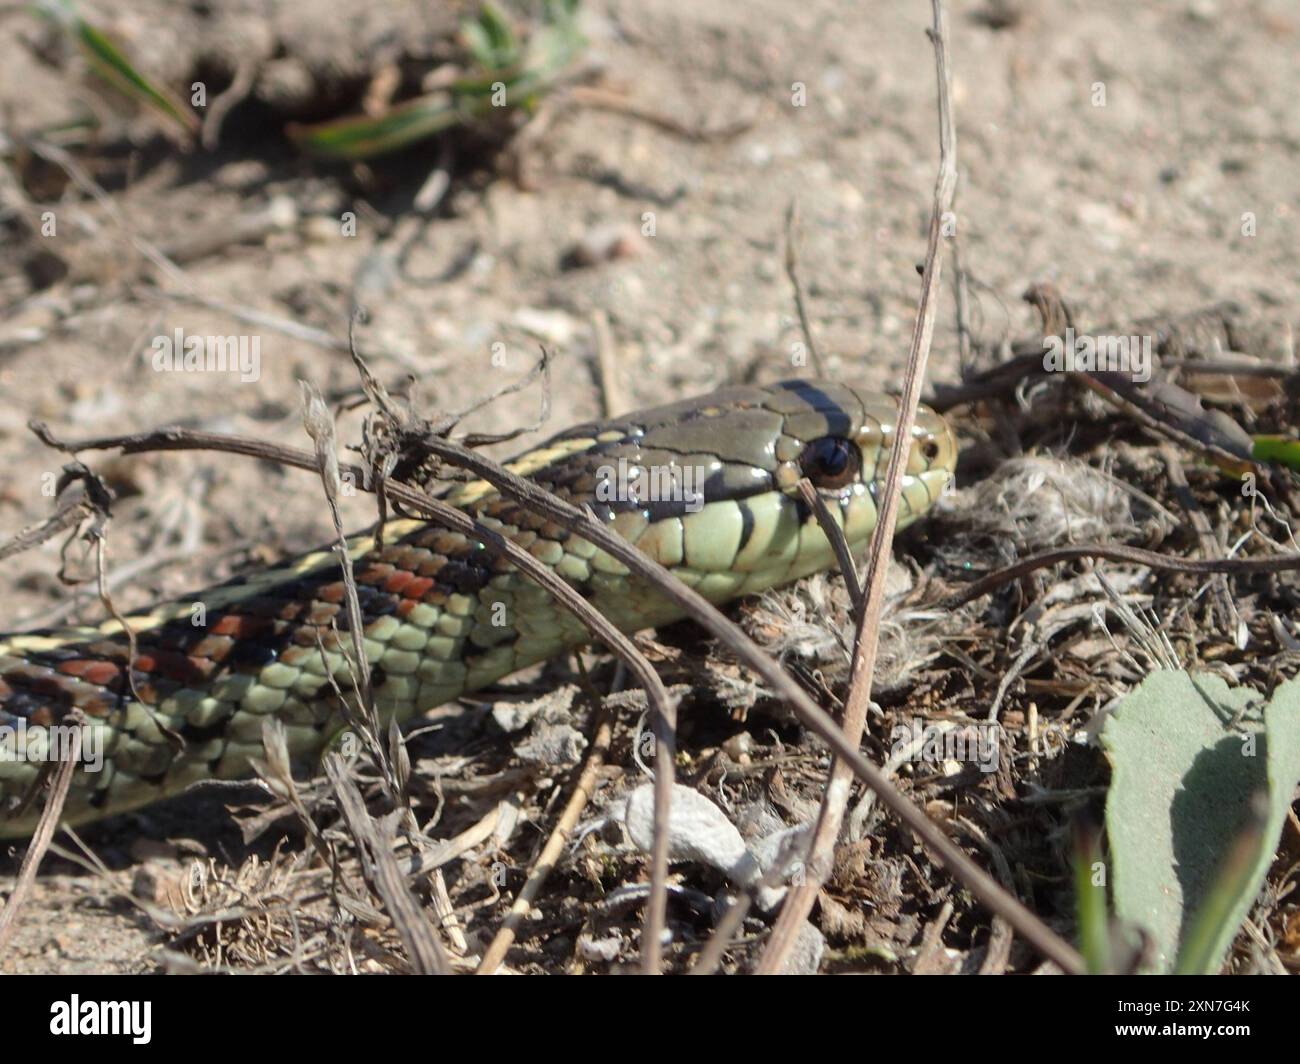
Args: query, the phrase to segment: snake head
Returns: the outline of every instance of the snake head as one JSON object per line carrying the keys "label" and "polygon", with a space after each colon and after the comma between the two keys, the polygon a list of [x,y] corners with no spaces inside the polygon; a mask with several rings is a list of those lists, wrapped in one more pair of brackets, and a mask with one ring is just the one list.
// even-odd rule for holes
{"label": "snake head", "polygon": [[[796,380],[770,385],[728,387],[707,396],[575,428],[538,451],[534,459],[545,468],[525,470],[547,486],[590,508],[636,546],[715,601],[779,585],[835,565],[833,549],[799,491],[799,480],[809,478],[855,550],[864,547],[873,529],[896,428],[897,402],[888,396],[830,381]],[[926,408],[918,410],[904,481],[898,525],[903,527],[928,511],[951,482],[956,460],[956,442],[944,419]],[[618,573],[623,568],[598,555],[597,566]]]}

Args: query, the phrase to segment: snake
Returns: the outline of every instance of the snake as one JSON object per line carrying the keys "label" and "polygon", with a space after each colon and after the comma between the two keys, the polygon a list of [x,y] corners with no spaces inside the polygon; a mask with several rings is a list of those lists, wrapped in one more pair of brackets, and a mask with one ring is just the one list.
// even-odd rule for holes
{"label": "snake", "polygon": [[[202,781],[244,779],[264,752],[264,724],[278,720],[295,770],[320,758],[349,726],[342,698],[354,669],[346,584],[339,551],[326,547],[239,575],[202,591],[97,624],[0,635],[0,837],[30,836],[39,820],[53,763],[68,755],[70,729],[79,729],[80,749],[61,814],[65,824],[78,825],[155,803]],[[799,486],[807,477],[851,549],[860,551],[873,532],[899,416],[895,399],[836,381],[801,379],[766,385],[732,385],[700,397],[572,427],[507,463],[506,468],[588,511],[715,605],[775,588],[836,566],[835,549]],[[381,722],[405,721],[589,642],[586,625],[526,575],[471,537],[425,520],[391,515],[382,526],[347,537],[375,708]],[[681,608],[601,549],[480,480],[459,480],[440,488],[442,499],[521,546],[577,590],[621,631],[631,633],[680,620]],[[927,514],[954,478],[956,439],[945,419],[922,405],[914,421],[899,501],[899,529]]]}

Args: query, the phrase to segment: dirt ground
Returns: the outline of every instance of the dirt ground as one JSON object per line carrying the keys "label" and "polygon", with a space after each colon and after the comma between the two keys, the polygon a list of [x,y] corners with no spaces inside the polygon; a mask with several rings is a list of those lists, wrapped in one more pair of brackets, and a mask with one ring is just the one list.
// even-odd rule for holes
{"label": "dirt ground", "polygon": [[[581,419],[707,391],[728,381],[790,377],[799,328],[783,267],[785,210],[797,197],[801,218],[800,261],[813,325],[833,376],[884,389],[898,385],[912,323],[938,157],[929,4],[756,0],[589,0],[583,24],[607,86],[693,130],[748,125],[738,136],[689,139],[629,114],[557,102],[544,131],[521,146],[526,182],[477,158],[453,158],[454,181],[443,207],[414,243],[403,272],[380,291],[362,267],[440,158],[436,146],[365,174],[305,161],[286,145],[227,126],[228,146],[183,157],[142,136],[102,177],[108,205],[66,189],[56,210],[59,236],[84,248],[72,273],[42,285],[30,243],[0,274],[0,540],[48,516],[53,501],[43,490],[62,463],[25,428],[36,417],[64,436],[106,435],[173,423],[307,446],[299,416],[299,378],[337,396],[356,386],[344,341],[354,293],[372,314],[358,335],[386,380],[417,373],[427,407],[454,410],[527,372],[541,343],[556,352],[551,420],[510,451]],[[1264,311],[1293,306],[1299,293],[1300,113],[1296,107],[1300,14],[1290,0],[1127,3],[1111,0],[953,4],[949,13],[958,141],[958,231],[981,338],[1022,335],[1036,323],[1019,296],[1032,282],[1053,281],[1085,322],[1123,320],[1231,299]],[[313,480],[228,456],[180,454],[97,461],[118,493],[109,566],[126,574],[112,591],[124,611],[325,541],[330,527]],[[0,967],[7,972],[140,972],[163,967],[157,930],[125,899],[150,861],[179,862],[196,852],[238,857],[239,833],[224,825],[224,793],[204,793],[85,832],[109,870],[99,877],[51,857]],[[98,615],[93,587],[83,587],[70,614],[55,541],[0,565],[4,630]],[[4,130],[11,134],[44,127],[79,110],[88,91],[11,43],[0,69]],[[263,369],[258,381],[153,371],[150,341],[180,327],[192,334],[258,333]],[[183,277],[160,277],[125,234],[167,250],[235,225],[273,202],[292,205],[292,221],[267,237],[182,263]],[[137,56],[174,14],[173,5],[85,5]],[[471,417],[468,428],[496,430],[536,419],[536,387]],[[945,295],[931,360],[931,381],[956,381],[957,357],[950,293]],[[310,326],[335,339],[332,348],[239,320],[230,307]],[[619,234],[623,256],[575,268],[573,248]],[[600,368],[596,320],[607,319],[613,357]],[[11,888],[17,861],[0,857],[0,894]],[[354,527],[373,512],[364,498],[347,502]],[[342,212],[356,212],[356,236],[340,235]],[[355,417],[339,425],[344,440],[357,438]]]}

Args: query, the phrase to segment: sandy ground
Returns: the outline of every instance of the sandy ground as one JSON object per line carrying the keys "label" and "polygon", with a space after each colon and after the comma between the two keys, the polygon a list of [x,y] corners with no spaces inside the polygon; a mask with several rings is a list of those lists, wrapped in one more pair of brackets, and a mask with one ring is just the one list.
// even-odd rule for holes
{"label": "sandy ground", "polygon": [[[928,4],[755,0],[597,0],[586,5],[588,34],[608,80],[643,107],[706,130],[753,122],[740,137],[692,142],[625,115],[565,106],[526,154],[532,187],[475,172],[455,181],[445,211],[420,236],[401,279],[369,306],[373,318],[361,335],[389,380],[413,370],[429,407],[454,410],[525,372],[542,342],[557,351],[551,429],[619,407],[655,404],[740,379],[789,377],[799,329],[782,265],[784,211],[795,196],[802,214],[801,261],[813,323],[833,375],[884,388],[897,383],[912,323],[938,151]],[[1054,281],[1086,322],[1181,311],[1228,297],[1264,309],[1295,301],[1300,190],[1300,112],[1295,108],[1300,15],[1291,2],[1012,2],[1009,6],[955,3],[950,15],[959,160],[958,229],[982,337],[1025,333],[1033,318],[1018,296],[1032,281]],[[168,289],[293,320],[344,338],[355,279],[381,228],[403,209],[423,175],[381,180],[363,197],[334,169],[308,167],[285,149],[269,156],[231,149],[201,160],[147,156],[110,190],[120,222],[72,192],[58,209],[62,234],[108,251],[48,292],[76,310],[44,341],[0,349],[0,532],[11,534],[47,515],[52,501],[42,490],[62,464],[24,428],[35,417],[67,435],[109,434],[174,422],[303,445],[297,379],[336,393],[355,383],[347,354],[239,322],[228,313],[140,295],[151,272],[123,236],[124,230],[164,247],[288,197],[300,218],[288,231],[190,263]],[[230,573],[232,566],[308,547],[326,537],[325,514],[312,481],[243,460],[175,454],[102,463],[122,497],[113,527],[112,566],[150,559],[114,592],[124,610]],[[148,926],[114,890],[128,888],[139,859],[138,836],[168,837],[169,823],[144,815],[87,836],[108,855],[109,877],[99,881],[57,860],[42,876],[0,970],[50,972],[151,970],[158,964]],[[192,333],[258,333],[263,368],[258,381],[154,372],[149,341],[181,327]],[[66,113],[80,90],[12,45],[0,69],[7,128],[22,131]],[[0,565],[5,629],[32,624],[69,598],[57,582],[57,543]],[[622,226],[633,254],[589,268],[562,268],[576,242]],[[475,415],[471,427],[498,428],[536,417],[536,389]],[[931,363],[932,380],[956,379],[951,303],[945,298]],[[34,311],[17,270],[7,280],[5,326]],[[615,351],[610,376],[598,370],[592,315],[607,317]],[[129,42],[141,20],[102,1],[94,9]],[[356,236],[339,235],[342,211],[358,213]],[[188,807],[220,818],[220,803],[209,798]],[[356,500],[349,517],[361,525],[370,512]],[[89,592],[74,617],[96,614]]]}

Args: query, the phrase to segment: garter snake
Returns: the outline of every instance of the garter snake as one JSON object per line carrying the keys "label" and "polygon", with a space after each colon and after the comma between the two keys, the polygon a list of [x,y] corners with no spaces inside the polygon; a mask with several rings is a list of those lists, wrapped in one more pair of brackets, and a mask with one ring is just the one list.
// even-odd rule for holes
{"label": "garter snake", "polygon": [[[206,778],[240,778],[262,752],[262,722],[272,715],[284,725],[291,756],[300,761],[318,756],[344,723],[334,685],[350,690],[344,585],[337,555],[324,548],[124,618],[136,639],[135,659],[121,622],[0,636],[0,837],[30,834],[40,810],[32,797],[58,747],[59,724],[79,709],[86,762],[74,773],[63,816],[74,824],[146,805]],[[801,476],[811,479],[854,549],[864,546],[876,523],[876,504],[895,430],[896,404],[889,397],[826,381],[800,380],[765,386],[734,386],[709,395],[567,430],[508,464],[509,469],[590,510],[624,537],[714,603],[767,589],[834,566],[832,547],[797,489]],[[386,523],[382,546],[369,533],[349,538],[377,710],[402,721],[588,641],[586,628],[531,581],[468,537],[427,522],[402,518]],[[680,612],[601,550],[476,481],[451,485],[442,497],[515,541],[577,588],[621,630],[632,632],[676,620]],[[956,459],[956,443],[943,418],[923,408],[918,414],[903,485],[899,527],[923,515],[948,485]]]}

